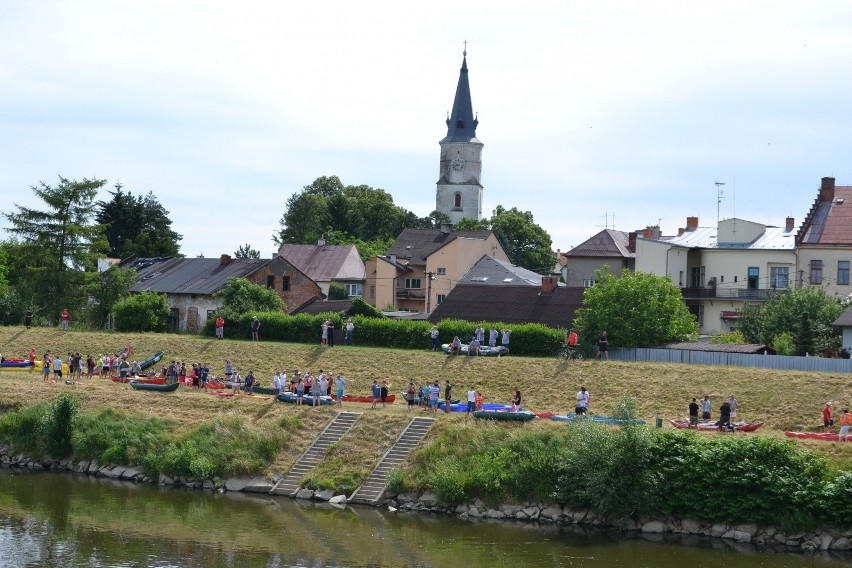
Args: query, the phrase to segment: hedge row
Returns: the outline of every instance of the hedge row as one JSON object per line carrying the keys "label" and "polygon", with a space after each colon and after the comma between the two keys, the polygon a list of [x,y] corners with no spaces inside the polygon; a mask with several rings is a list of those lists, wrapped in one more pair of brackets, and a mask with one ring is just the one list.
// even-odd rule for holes
{"label": "hedge row", "polygon": [[601,517],[624,521],[664,515],[715,522],[771,524],[786,532],[809,529],[824,523],[840,528],[852,526],[852,472],[831,470],[824,457],[779,439],[757,436],[704,436],[691,432],[634,427],[616,430],[591,423],[583,423],[556,430],[507,429],[503,426],[476,428],[452,425],[442,431],[439,437],[415,455],[413,465],[392,475],[396,491],[431,489],[444,504],[466,503],[480,497],[490,503],[533,501],[564,504],[575,510],[589,509]]}
{"label": "hedge row", "polygon": [[[249,313],[241,315],[238,320],[225,320],[225,338],[251,339],[251,318],[256,315],[261,322],[260,335],[262,340],[318,344],[321,339],[321,324],[327,319],[332,319],[336,330],[343,330],[347,318],[339,313],[329,313],[317,315],[298,314],[294,316],[277,313]],[[385,318],[371,318],[357,315],[352,318],[355,327],[355,344],[360,346],[387,347],[403,349],[428,349],[431,345],[430,335],[432,324],[423,320],[401,320]],[[524,324],[516,325],[482,322],[487,338],[489,329],[511,329],[510,351],[514,355],[539,356],[552,356],[565,341],[565,330],[556,330],[540,324]],[[472,338],[478,324],[461,320],[445,320],[438,324],[440,343],[450,343],[457,334],[466,343]],[[203,334],[211,337],[215,334],[215,318],[208,318]]]}

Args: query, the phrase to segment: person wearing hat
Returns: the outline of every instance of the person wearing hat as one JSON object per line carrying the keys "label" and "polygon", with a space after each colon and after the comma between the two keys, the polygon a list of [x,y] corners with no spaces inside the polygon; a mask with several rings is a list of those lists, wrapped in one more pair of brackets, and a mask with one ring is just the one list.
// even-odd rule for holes
{"label": "person wearing hat", "polygon": [[828,432],[830,427],[833,426],[832,411],[832,402],[826,402],[823,411],[823,421],[824,423],[823,432]]}

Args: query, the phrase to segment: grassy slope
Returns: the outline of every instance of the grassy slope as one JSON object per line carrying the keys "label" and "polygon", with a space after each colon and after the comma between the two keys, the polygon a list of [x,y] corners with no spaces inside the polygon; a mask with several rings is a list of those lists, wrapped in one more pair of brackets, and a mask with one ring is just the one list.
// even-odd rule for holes
{"label": "grassy slope", "polygon": [[[39,358],[46,349],[63,354],[79,350],[83,355],[114,351],[129,343],[139,359],[159,350],[167,351],[165,360],[204,361],[215,375],[222,372],[225,359],[230,357],[242,375],[252,368],[262,384],[269,385],[275,369],[330,369],[349,378],[349,393],[367,394],[373,379],[390,380],[392,392],[398,392],[411,380],[419,383],[450,379],[455,386],[455,397],[463,399],[469,384],[482,391],[487,401],[507,402],[513,389],[522,389],[525,408],[564,414],[573,408],[573,396],[582,384],[592,393],[591,411],[605,414],[626,393],[637,401],[640,416],[652,423],[657,415],[666,418],[684,417],[690,397],[712,396],[715,416],[722,397],[734,392],[740,402],[740,418],[766,421],[760,435],[782,436],[785,429],[815,429],[820,426],[822,405],[828,400],[834,401],[835,413],[852,402],[849,375],[773,371],[761,369],[608,362],[561,362],[553,358],[483,358],[451,357],[431,352],[336,346],[332,348],[299,344],[215,340],[188,335],[95,333],[38,328],[0,327],[0,352],[7,357],[25,357],[30,347],[36,347]],[[183,429],[220,414],[239,414],[262,428],[269,427],[284,413],[298,413],[305,435],[283,451],[269,472],[285,472],[333,413],[333,409],[299,409],[262,397],[239,397],[222,399],[182,389],[171,395],[138,392],[101,378],[75,385],[44,386],[40,376],[18,371],[3,371],[0,406],[48,398],[59,389],[72,389],[82,398],[84,410],[95,411],[106,406],[173,419]],[[405,423],[406,407],[398,402],[380,410],[369,410],[369,405],[345,404],[348,410],[389,415],[371,424],[361,424],[337,447],[315,473],[316,477],[361,477],[369,471],[386,440],[393,440]],[[843,445],[804,441],[845,465],[852,463],[852,444]],[[529,426],[535,428],[566,427],[548,422]],[[465,419],[459,414],[440,416],[441,421]]]}

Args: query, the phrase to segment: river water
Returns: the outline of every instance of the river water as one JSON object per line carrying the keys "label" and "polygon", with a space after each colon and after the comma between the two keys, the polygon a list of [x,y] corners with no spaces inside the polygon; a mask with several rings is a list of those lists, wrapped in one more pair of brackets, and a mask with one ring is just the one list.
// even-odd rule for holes
{"label": "river water", "polygon": [[74,475],[0,469],[0,567],[46,568],[157,567],[401,567],[621,567],[694,568],[734,566],[738,568],[789,568],[849,566],[849,557],[811,556],[768,552],[715,539],[693,538],[675,543],[658,536],[653,542],[640,536],[510,522],[472,521],[428,515],[394,514],[367,507],[335,507],[261,495],[183,491]]}

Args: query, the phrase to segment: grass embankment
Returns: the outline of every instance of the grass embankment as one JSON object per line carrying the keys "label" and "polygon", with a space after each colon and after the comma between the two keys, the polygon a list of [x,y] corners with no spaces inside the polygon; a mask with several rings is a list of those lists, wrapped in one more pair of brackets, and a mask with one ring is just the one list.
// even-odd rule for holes
{"label": "grass embankment", "polygon": [[[636,401],[637,415],[652,423],[655,417],[684,417],[689,399],[709,394],[713,400],[714,416],[722,398],[734,392],[740,402],[740,418],[767,422],[757,435],[781,438],[785,429],[815,429],[820,426],[822,405],[830,399],[838,410],[852,401],[848,376],[741,368],[585,361],[581,363],[558,361],[554,358],[485,358],[449,357],[440,353],[340,346],[334,348],[273,342],[223,341],[186,335],[96,333],[38,328],[0,327],[0,351],[7,357],[25,357],[31,346],[36,348],[39,357],[48,349],[56,353],[79,351],[84,355],[111,352],[131,343],[139,360],[159,350],[166,351],[166,360],[206,361],[214,375],[222,372],[226,358],[231,358],[241,375],[251,369],[266,386],[277,369],[332,370],[349,378],[349,393],[367,394],[373,379],[390,380],[392,392],[398,392],[412,379],[416,384],[451,379],[457,398],[463,398],[469,385],[482,391],[487,401],[508,401],[512,389],[521,388],[524,407],[538,411],[570,412],[578,386],[585,385],[592,394],[591,411],[606,414],[625,394]],[[241,396],[226,400],[185,389],[169,394],[138,392],[101,378],[72,385],[45,386],[40,375],[17,371],[3,371],[1,407],[15,407],[52,399],[57,392],[71,391],[80,399],[80,413],[97,414],[109,407],[122,417],[163,420],[172,436],[190,435],[206,424],[208,440],[226,431],[246,431],[271,436],[276,449],[264,472],[285,473],[335,411],[331,408],[299,409],[262,397]],[[344,408],[366,413],[351,433],[337,444],[307,481],[316,487],[341,486],[356,483],[369,472],[382,452],[400,432],[409,414],[399,401],[380,410],[370,410],[368,405],[350,403]],[[852,444],[797,443],[825,454],[837,468],[852,464]],[[434,439],[447,429],[466,425],[463,415],[442,415],[429,438]],[[564,430],[566,425],[547,422],[523,426],[525,432]],[[209,440],[192,446],[202,455],[209,451]],[[243,461],[234,461],[236,470],[248,467]],[[240,445],[238,435],[230,443]]]}

